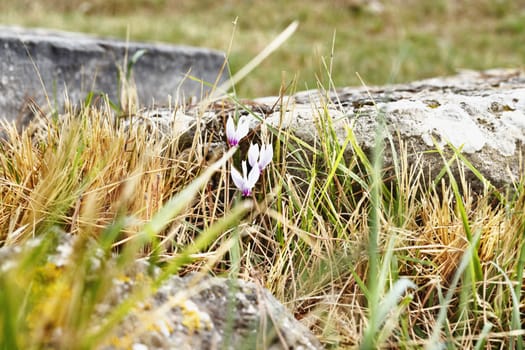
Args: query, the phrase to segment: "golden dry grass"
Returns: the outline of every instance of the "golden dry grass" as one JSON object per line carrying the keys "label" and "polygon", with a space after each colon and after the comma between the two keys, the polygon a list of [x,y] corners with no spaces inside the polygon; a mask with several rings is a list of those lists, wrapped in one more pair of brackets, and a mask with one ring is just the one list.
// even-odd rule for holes
{"label": "golden dry grass", "polygon": [[[348,136],[356,157],[348,160],[335,158],[341,147],[329,127],[320,131],[321,140],[311,152],[296,146],[293,135],[280,134],[282,142],[274,140],[275,158],[255,191],[253,209],[234,211],[240,199],[224,165],[195,197],[188,197],[174,217],[158,219],[157,213],[192,184],[213,162],[208,151],[209,135],[197,133],[191,147],[183,149],[177,138],[165,141],[151,136],[148,128],[123,128],[108,102],[43,118],[36,134],[29,128],[21,132],[8,124],[2,128],[8,137],[0,143],[0,243],[12,247],[31,237],[44,236],[51,231],[103,241],[116,232],[112,250],[126,256],[128,247],[139,241],[128,262],[139,256],[156,256],[164,265],[190,251],[190,260],[176,268],[249,279],[269,289],[299,319],[311,329],[328,348],[353,348],[366,343],[370,333],[376,348],[432,348],[434,332],[447,348],[523,348],[525,236],[523,179],[510,193],[494,195],[493,189],[474,195],[460,175],[457,190],[449,177],[435,185],[418,163],[409,164],[404,147],[399,153],[399,172],[385,180],[361,151],[353,138]],[[337,85],[349,85],[348,65],[373,82],[404,80],[452,71],[455,67],[483,68],[498,65],[521,65],[522,49],[511,42],[523,31],[515,21],[521,17],[518,3],[485,1],[474,7],[471,2],[414,2],[405,7],[392,0],[381,17],[341,11],[349,3],[342,1],[331,4],[316,2],[299,15],[305,28],[297,42],[274,59],[303,69],[309,87],[323,85],[318,62],[311,64],[313,47],[321,44],[320,57],[331,51],[331,35],[318,30],[332,21],[344,43],[335,45],[337,57],[327,77]],[[148,0],[130,2],[95,1],[80,15],[79,3],[54,1],[57,12],[50,12],[50,3],[34,2],[22,21],[18,2],[1,3],[16,23],[43,25],[46,20],[61,28],[93,29],[102,34],[124,35],[127,22],[136,23],[137,39],[176,40],[223,49],[230,39],[231,18],[217,22],[217,36],[194,23],[210,23],[218,15],[196,10],[192,3],[153,2]],[[30,339],[36,349],[46,342],[48,325],[61,324],[68,334],[57,348],[68,348],[91,327],[90,314],[96,305],[81,305],[77,299],[65,304],[63,291],[33,290],[34,277],[43,273],[38,260],[25,259],[21,269],[0,275],[0,308],[20,310],[22,317],[3,316],[3,339]],[[210,1],[209,6],[227,17],[241,10],[238,39],[243,52],[232,51],[233,68],[270,41],[277,27],[287,25],[294,2],[283,4],[281,11],[237,1],[225,5]],[[281,68],[266,62],[237,90],[241,95],[275,93],[281,85]],[[406,288],[386,314],[381,313],[401,281],[409,279],[416,287]],[[68,282],[90,293],[87,279],[77,278],[72,269]],[[36,330],[23,322],[34,319],[43,310],[47,310]],[[155,225],[155,237],[140,241],[147,225]],[[161,14],[169,9],[180,14],[180,20],[171,27],[173,16]],[[477,21],[484,23],[479,37],[470,29]],[[306,82],[286,75],[283,83],[293,80],[302,87]],[[64,317],[80,311],[82,322]],[[160,29],[152,25],[146,14],[157,17]],[[233,229],[231,213],[242,213]],[[28,306],[20,295],[36,298]],[[128,113],[133,115],[136,104],[130,103]],[[209,237],[207,241],[192,245],[201,237]],[[346,50],[350,41],[359,49]],[[79,245],[79,260],[86,254]],[[63,304],[55,314],[48,311]],[[355,25],[355,31],[348,30],[348,23]],[[107,279],[119,273],[107,272]],[[227,103],[238,104],[236,97]],[[225,220],[231,225],[216,225]],[[483,49],[494,44],[495,50]]]}
{"label": "golden dry grass", "polygon": [[[235,228],[219,235],[185,270],[209,269],[210,273],[223,274],[238,265],[238,276],[264,285],[327,345],[339,348],[354,346],[360,342],[369,317],[367,304],[370,261],[367,249],[370,237],[371,189],[357,186],[350,173],[367,182],[370,174],[354,160],[350,163],[331,163],[337,142],[327,139],[317,151],[323,167],[316,170],[295,153],[289,154],[284,144],[254,197],[260,202]],[[416,284],[416,290],[409,290],[389,316],[394,316],[378,332],[380,346],[415,348],[428,343],[440,307],[447,307],[447,322],[441,335],[452,348],[473,347],[488,321],[493,325],[486,335],[487,345],[496,346],[523,335],[510,320],[513,306],[523,311],[522,260],[524,253],[524,196],[522,190],[506,202],[496,201],[490,194],[480,195],[469,193],[467,184],[459,181],[470,230],[482,234],[476,250],[482,275],[480,280],[475,279],[471,263],[457,286],[451,284],[469,243],[453,190],[445,180],[434,188],[426,182],[418,165],[406,163],[406,156],[400,155],[403,161],[399,177],[394,179],[398,191],[379,193],[379,266],[387,272],[379,294],[382,299],[400,277],[406,277]],[[0,225],[3,245],[12,245],[55,229],[68,234],[97,237],[120,216],[128,218],[115,244],[123,244],[134,236],[173,195],[181,192],[209,164],[201,146],[184,153],[175,139],[165,143],[151,137],[145,128],[127,129],[115,127],[114,113],[107,107],[89,107],[79,112],[68,112],[58,118],[46,120],[46,137],[30,138],[30,128],[20,134],[8,127],[9,140],[3,142],[0,153],[1,185]],[[227,168],[222,168],[209,186],[169,223],[158,238],[161,243],[160,256],[168,258],[195,241],[196,236],[229,212],[237,197],[230,184]],[[224,243],[236,235],[240,237],[238,262],[224,250]],[[326,175],[332,167],[339,167],[333,182],[326,187]],[[444,304],[443,297],[451,287],[455,291],[449,305]],[[512,305],[511,290],[521,296],[518,305]],[[151,254],[147,245],[141,254]],[[194,143],[202,143],[205,138],[197,138]],[[302,169],[289,170],[302,164]],[[514,282],[508,285],[505,276]]]}

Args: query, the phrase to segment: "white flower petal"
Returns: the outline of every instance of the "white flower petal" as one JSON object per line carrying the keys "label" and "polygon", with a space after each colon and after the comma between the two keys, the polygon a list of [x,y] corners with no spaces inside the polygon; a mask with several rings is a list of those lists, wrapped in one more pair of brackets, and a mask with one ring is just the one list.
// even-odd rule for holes
{"label": "white flower petal", "polygon": [[235,137],[235,129],[234,122],[231,116],[227,119],[226,128],[226,135],[228,139],[231,139]]}
{"label": "white flower petal", "polygon": [[238,123],[237,125],[237,129],[235,135],[237,140],[239,141],[247,135],[249,131],[249,126],[248,121],[244,116],[240,118]]}
{"label": "white flower petal", "polygon": [[273,157],[273,148],[271,143],[267,145],[263,145],[261,148],[259,159],[259,163],[258,164],[261,171],[272,161]]}
{"label": "white flower petal", "polygon": [[231,169],[231,177],[236,187],[241,190],[243,189],[245,182],[245,181],[239,171],[232,166]]}
{"label": "white flower petal", "polygon": [[252,168],[248,176],[248,178],[246,182],[246,186],[251,189],[255,186],[255,184],[258,180],[260,176],[260,171],[258,167],[257,166]]}
{"label": "white flower petal", "polygon": [[248,161],[252,168],[253,167],[257,167],[259,156],[260,155],[259,150],[259,146],[256,144],[251,144],[249,149],[248,152]]}

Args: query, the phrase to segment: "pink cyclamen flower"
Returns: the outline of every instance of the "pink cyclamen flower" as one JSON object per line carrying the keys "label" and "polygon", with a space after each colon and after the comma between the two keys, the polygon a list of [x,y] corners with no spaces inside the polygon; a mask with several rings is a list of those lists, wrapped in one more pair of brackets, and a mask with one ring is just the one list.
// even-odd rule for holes
{"label": "pink cyclamen flower", "polygon": [[246,161],[242,161],[242,168],[243,174],[241,175],[239,171],[232,166],[231,169],[231,176],[233,181],[237,188],[241,190],[243,196],[248,196],[252,194],[252,190],[255,184],[259,180],[260,172],[257,167],[253,167],[247,175],[247,168]]}
{"label": "pink cyclamen flower", "polygon": [[251,144],[248,153],[248,160],[250,165],[259,169],[259,173],[272,161],[273,155],[273,148],[271,143],[267,145],[262,145],[260,151],[258,145]]}
{"label": "pink cyclamen flower", "polygon": [[230,116],[227,121],[226,126],[226,131],[227,141],[229,145],[233,147],[238,145],[240,140],[246,136],[249,130],[249,127],[247,119],[244,116],[240,117],[236,127],[234,124],[233,118]]}

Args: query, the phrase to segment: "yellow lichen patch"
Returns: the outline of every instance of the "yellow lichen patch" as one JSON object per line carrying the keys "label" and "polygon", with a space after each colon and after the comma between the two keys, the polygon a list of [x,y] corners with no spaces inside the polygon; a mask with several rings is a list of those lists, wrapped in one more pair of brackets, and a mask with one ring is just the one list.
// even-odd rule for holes
{"label": "yellow lichen patch", "polygon": [[50,332],[63,326],[64,321],[68,306],[64,301],[70,300],[71,296],[71,287],[62,276],[62,269],[54,264],[49,262],[37,269],[33,283],[29,300],[33,305],[26,317],[27,326],[35,335],[39,335],[44,337],[51,336]]}
{"label": "yellow lichen patch", "polygon": [[132,281],[130,277],[126,275],[120,275],[122,276],[118,276],[117,279],[120,282],[126,283],[130,283]]}
{"label": "yellow lichen patch", "polygon": [[133,281],[135,285],[139,285],[145,283],[147,283],[151,281],[151,279],[148,275],[141,272],[140,272],[136,274],[135,273],[132,277],[128,277]]}
{"label": "yellow lichen patch", "polygon": [[190,300],[187,300],[179,306],[183,315],[182,325],[188,329],[191,335],[195,331],[200,330],[201,324],[200,313],[197,306]]}
{"label": "yellow lichen patch", "polygon": [[207,314],[198,309],[200,308],[192,301],[187,299],[176,299],[172,305],[180,308],[183,318],[181,322],[182,325],[187,328],[190,334],[196,331],[200,331],[204,325],[206,330],[210,330],[212,328],[212,324],[208,314]]}
{"label": "yellow lichen patch", "polygon": [[436,100],[425,100],[424,102],[429,108],[434,109],[439,107],[442,105]]}
{"label": "yellow lichen patch", "polygon": [[119,336],[115,335],[110,338],[108,344],[111,347],[115,349],[131,349],[132,343],[133,343],[133,339],[132,335]]}
{"label": "yellow lichen patch", "polygon": [[163,334],[165,336],[169,336],[170,333],[173,332],[173,328],[170,323],[167,319],[162,318],[162,319],[155,320],[154,322],[148,324],[147,329],[148,331],[152,331]]}

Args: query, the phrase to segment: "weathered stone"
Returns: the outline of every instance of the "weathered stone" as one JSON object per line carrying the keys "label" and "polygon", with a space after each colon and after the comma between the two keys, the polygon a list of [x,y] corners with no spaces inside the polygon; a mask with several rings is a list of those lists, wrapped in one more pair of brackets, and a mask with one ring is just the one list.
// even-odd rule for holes
{"label": "weathered stone", "polygon": [[33,98],[38,106],[47,106],[46,93],[52,106],[60,112],[66,95],[74,103],[82,101],[90,91],[106,93],[112,101],[119,101],[119,90],[118,67],[125,68],[125,55],[130,59],[138,50],[147,50],[133,67],[133,75],[135,79],[139,103],[146,106],[153,103],[162,104],[167,102],[170,95],[174,101],[192,97],[201,98],[210,88],[186,77],[187,74],[207,82],[215,83],[225,59],[224,53],[207,49],[173,45],[139,43],[97,38],[81,34],[35,29],[24,29],[16,27],[0,27],[0,119],[13,120],[19,117],[28,100]]}
{"label": "weathered stone", "polygon": [[[108,350],[132,349],[266,349],[275,350],[284,349],[313,350],[322,348],[321,344],[311,332],[291,315],[281,303],[271,295],[269,291],[253,283],[237,279],[217,278],[198,273],[193,273],[182,277],[170,276],[148,297],[138,300],[134,308],[114,330],[100,348]],[[149,264],[143,260],[138,260],[126,269],[126,273],[118,274],[107,290],[103,301],[95,306],[95,312],[92,316],[93,324],[103,323],[112,311],[136,292],[149,285],[161,273],[159,268],[151,269]],[[71,267],[81,255],[75,249],[91,249],[91,244],[79,244],[78,236],[58,234],[56,247],[47,257],[46,267],[55,272]],[[0,248],[0,272],[16,269],[25,255],[36,249],[41,253],[56,245],[51,242],[56,238],[50,236],[30,240],[21,245],[13,245]],[[105,273],[117,264],[115,259],[108,259],[103,252],[95,247],[94,253],[89,258],[92,273]],[[47,329],[53,336],[48,345],[60,344],[60,329]],[[45,283],[52,284],[54,278],[49,278]],[[52,285],[36,287],[53,289]],[[32,258],[41,255],[32,253]]]}
{"label": "weathered stone", "polygon": [[[319,341],[300,323],[265,289],[250,282],[221,278],[213,278],[196,274],[191,274],[184,277],[173,276],[150,298],[142,303],[135,313],[129,315],[115,333],[118,338],[132,338],[134,344],[143,344],[149,349],[289,349],[321,349]],[[124,281],[114,290],[115,304],[120,302],[135,283],[135,278]],[[117,348],[108,345],[108,350]],[[145,320],[149,320],[150,324],[144,324]]]}
{"label": "weathered stone", "polygon": [[[399,154],[402,143],[407,151],[409,165],[418,163],[426,174],[436,177],[444,167],[444,160],[435,148],[442,148],[448,161],[453,155],[452,145],[487,180],[496,187],[501,188],[513,185],[524,173],[523,155],[525,136],[525,74],[518,70],[492,70],[483,72],[466,71],[456,76],[424,80],[406,84],[390,85],[379,87],[349,87],[331,91],[310,90],[283,97],[263,97],[237,105],[225,100],[206,105],[201,103],[184,108],[147,108],[122,121],[126,125],[147,125],[160,139],[178,137],[181,146],[190,146],[196,130],[210,132],[215,143],[224,143],[224,123],[229,116],[246,115],[252,129],[258,128],[263,120],[265,124],[291,132],[307,144],[313,145],[320,140],[319,130],[330,125],[340,144],[347,138],[350,127],[359,146],[370,156],[376,142],[377,129],[381,125],[386,126],[383,133],[385,145],[382,155],[385,168],[392,168],[394,151]],[[466,169],[465,176],[474,191],[480,193],[486,185],[471,171]],[[344,154],[346,160],[355,157],[355,151],[349,143]],[[459,171],[453,162],[450,166],[456,176]]]}
{"label": "weathered stone", "polygon": [[[176,114],[164,109],[155,110],[156,121],[164,120],[164,130],[173,130],[165,125],[178,123],[177,129],[187,131],[186,137],[191,140],[197,121],[214,129],[214,134],[221,136],[220,129],[225,116],[244,113],[250,121],[251,128],[256,128],[262,119],[269,125],[290,131],[307,144],[313,145],[319,138],[319,126],[326,127],[329,118],[339,142],[343,143],[348,134],[348,126],[353,132],[360,147],[370,156],[375,143],[376,131],[383,119],[387,131],[383,135],[386,142],[389,136],[393,141],[395,151],[400,152],[399,140],[407,146],[409,162],[418,162],[435,177],[445,165],[442,157],[435,150],[438,146],[444,150],[448,157],[452,155],[449,145],[461,150],[462,155],[489,181],[497,187],[511,185],[524,173],[523,155],[525,136],[525,74],[520,70],[492,70],[483,72],[466,71],[456,76],[431,79],[411,83],[378,87],[350,87],[327,92],[315,90],[301,92],[292,96],[259,98],[245,105],[251,112],[245,112],[242,107],[228,108],[215,104],[202,113],[197,107]],[[468,169],[466,175],[475,191],[482,191],[483,185]],[[383,155],[385,168],[392,165],[392,151],[387,141]],[[348,146],[345,153],[346,160],[355,156],[352,147]]]}
{"label": "weathered stone", "polygon": [[[379,87],[345,88],[333,92],[307,91],[294,95],[289,102],[287,110],[271,116],[265,120],[272,125],[280,125],[296,134],[311,145],[318,134],[316,126],[322,115],[331,117],[337,138],[342,142],[346,136],[346,126],[351,126],[359,145],[369,154],[375,143],[376,131],[383,118],[387,131],[383,137],[392,137],[398,153],[400,140],[407,145],[409,160],[413,162],[420,157],[422,166],[429,169],[432,175],[436,176],[444,166],[443,158],[436,152],[432,152],[438,146],[447,150],[449,144],[458,149],[486,179],[496,186],[512,185],[525,172],[521,159],[524,150],[525,132],[525,74],[520,70],[493,70],[482,72],[467,71],[452,77],[429,79],[412,83]],[[481,190],[481,182],[468,170],[466,175],[476,192]],[[391,150],[386,146],[384,162],[386,167],[392,166]],[[348,146],[345,156],[353,157],[353,150]]]}

